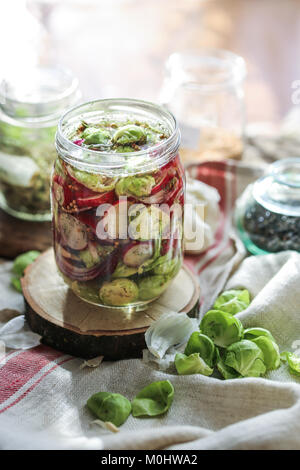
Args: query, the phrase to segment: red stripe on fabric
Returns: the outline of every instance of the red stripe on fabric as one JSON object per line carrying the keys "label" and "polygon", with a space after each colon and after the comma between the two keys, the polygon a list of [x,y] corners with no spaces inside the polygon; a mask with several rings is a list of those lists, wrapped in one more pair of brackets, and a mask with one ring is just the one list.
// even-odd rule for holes
{"label": "red stripe on fabric", "polygon": [[51,362],[62,356],[62,353],[46,346],[41,345],[35,348],[22,352],[16,357],[9,358],[5,365],[0,370],[0,404],[2,403],[12,396],[44,367]]}
{"label": "red stripe on fabric", "polygon": [[52,372],[58,367],[67,362],[75,358],[71,357],[70,357],[56,364],[50,369],[46,372],[35,382],[19,397],[13,402],[12,403],[1,410],[0,409],[0,414],[4,412],[8,409],[12,407],[16,404],[18,403],[30,393],[46,376]]}

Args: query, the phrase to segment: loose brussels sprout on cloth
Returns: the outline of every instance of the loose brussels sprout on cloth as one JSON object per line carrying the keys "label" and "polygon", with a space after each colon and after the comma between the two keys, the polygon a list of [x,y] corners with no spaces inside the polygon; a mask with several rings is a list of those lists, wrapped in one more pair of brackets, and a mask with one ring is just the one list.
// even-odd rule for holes
{"label": "loose brussels sprout on cloth", "polygon": [[281,353],[281,357],[280,355],[282,361],[285,362],[287,361],[289,366],[289,372],[293,375],[299,376],[300,378],[300,357],[290,352],[284,351],[286,352]]}
{"label": "loose brussels sprout on cloth", "polygon": [[215,357],[215,347],[213,341],[207,336],[195,330],[190,337],[183,353],[188,356],[195,353],[199,353],[200,357],[211,367],[213,366]]}
{"label": "loose brussels sprout on cloth", "polygon": [[267,337],[271,339],[271,340],[275,342],[275,340],[272,335],[267,329],[256,327],[252,328],[249,328],[244,330],[244,339],[253,340],[261,336]]}
{"label": "loose brussels sprout on cloth", "polygon": [[264,361],[264,355],[261,349],[252,341],[247,340],[244,340],[231,344],[228,348],[225,355],[225,365],[232,368],[244,377],[258,377],[262,375],[266,372],[266,367]]}
{"label": "loose brussels sprout on cloth", "polygon": [[22,289],[20,280],[23,275],[25,270],[30,264],[34,262],[36,258],[40,255],[39,251],[32,250],[22,254],[17,257],[14,261],[12,270],[15,275],[11,280],[11,283],[17,291],[22,292]]}
{"label": "loose brussels sprout on cloth", "polygon": [[201,322],[200,327],[201,331],[207,336],[211,338],[215,345],[225,348],[229,346],[233,343],[238,342],[242,338],[243,334],[243,328],[242,324],[239,319],[230,314],[229,313],[217,310],[211,310],[205,314]]}
{"label": "loose brussels sprout on cloth", "polygon": [[102,302],[107,305],[118,306],[122,306],[134,301],[137,300],[139,292],[138,288],[135,282],[129,279],[123,278],[115,279],[111,281],[104,282],[99,292],[99,296]]}
{"label": "loose brussels sprout on cloth", "polygon": [[201,375],[210,376],[213,372],[213,368],[209,367],[209,366],[200,355],[199,353],[195,353],[188,355],[180,353],[177,353],[175,357],[175,366],[178,373],[180,375],[203,374]]}
{"label": "loose brussels sprout on cloth", "polygon": [[119,426],[123,424],[127,419],[131,412],[131,404],[129,400],[121,394],[115,393],[104,392],[100,392],[93,395],[89,398],[87,402],[87,406],[93,414],[101,420],[105,422],[112,422],[115,426]]}
{"label": "loose brussels sprout on cloth", "polygon": [[170,407],[173,401],[174,395],[174,390],[173,386],[169,380],[165,380],[152,383],[141,390],[132,401],[132,414],[134,417],[147,416],[151,417],[160,415],[166,412]]}
{"label": "loose brussels sprout on cloth", "polygon": [[260,336],[255,339],[250,340],[253,342],[260,348],[263,353],[264,359],[264,363],[267,369],[268,370],[277,369],[280,365],[280,355],[278,346],[273,340],[268,337],[264,336]]}
{"label": "loose brussels sprout on cloth", "polygon": [[236,370],[226,365],[224,361],[220,356],[217,362],[217,368],[218,370],[225,380],[240,378],[242,377]]}
{"label": "loose brussels sprout on cloth", "polygon": [[245,290],[229,290],[222,293],[216,300],[212,309],[224,311],[234,315],[246,309],[250,304],[250,296],[249,291],[244,289]]}

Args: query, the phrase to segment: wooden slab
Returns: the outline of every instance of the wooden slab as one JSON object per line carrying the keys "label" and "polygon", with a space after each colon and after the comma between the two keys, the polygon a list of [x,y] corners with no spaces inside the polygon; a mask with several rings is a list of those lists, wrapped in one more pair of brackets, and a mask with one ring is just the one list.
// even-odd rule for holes
{"label": "wooden slab", "polygon": [[31,250],[43,251],[52,245],[52,241],[51,222],[33,222],[20,220],[9,215],[0,209],[0,257],[13,258],[22,253]]}
{"label": "wooden slab", "polygon": [[166,311],[170,310],[187,313],[191,316],[197,316],[200,292],[198,281],[188,268],[184,266],[165,293],[145,311],[126,314],[116,309],[96,307],[78,298],[64,282],[56,270],[53,249],[49,249],[38,258],[26,271],[25,276],[22,280],[22,285],[27,307],[26,317],[31,329],[43,336],[43,343],[64,351],[73,355],[88,358],[104,355],[106,359],[113,360],[131,357],[139,357],[145,347],[144,334],[151,323]]}

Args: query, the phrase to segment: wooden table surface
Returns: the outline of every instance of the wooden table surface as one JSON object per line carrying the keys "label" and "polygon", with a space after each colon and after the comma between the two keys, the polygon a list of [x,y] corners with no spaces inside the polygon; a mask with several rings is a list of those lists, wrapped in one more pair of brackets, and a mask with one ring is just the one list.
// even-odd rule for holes
{"label": "wooden table surface", "polygon": [[[246,83],[246,97],[248,121],[279,121],[291,108],[292,82],[300,78],[300,62],[298,57],[300,48],[300,0],[180,0],[83,0],[64,1],[30,0],[30,9],[44,23],[45,33],[41,42],[41,55],[44,61],[58,62],[70,67],[79,78],[85,99],[124,96],[157,100],[162,83],[164,62],[173,51],[189,49],[199,50],[206,47],[228,48],[246,58],[248,72]],[[13,257],[22,251],[45,248],[51,244],[50,225],[19,222],[0,212],[0,256]]]}

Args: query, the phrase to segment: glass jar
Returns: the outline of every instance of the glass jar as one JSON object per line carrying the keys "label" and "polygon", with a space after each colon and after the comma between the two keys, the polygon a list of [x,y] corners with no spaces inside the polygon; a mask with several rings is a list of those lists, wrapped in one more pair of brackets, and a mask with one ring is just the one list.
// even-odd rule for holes
{"label": "glass jar", "polygon": [[293,250],[300,251],[300,158],[292,158],[273,163],[269,168],[267,174],[262,177],[252,184],[248,186],[237,203],[236,216],[236,222],[240,236],[249,252],[255,255],[271,253],[287,250]]}
{"label": "glass jar", "polygon": [[21,219],[37,221],[51,220],[50,201],[50,181],[51,169],[56,156],[54,143],[57,121],[63,112],[78,101],[80,94],[78,87],[78,81],[68,70],[58,67],[37,67],[24,72],[18,77],[8,78],[2,82],[0,94],[0,207],[10,214]]}
{"label": "glass jar", "polygon": [[67,112],[59,122],[56,140],[58,157],[55,164],[52,179],[52,204],[55,254],[58,270],[75,294],[84,300],[93,304],[130,312],[142,310],[165,291],[181,267],[183,250],[182,241],[182,219],[185,184],[184,171],[178,153],[180,134],[175,120],[171,113],[157,105],[143,101],[126,99],[109,99],[86,103]]}
{"label": "glass jar", "polygon": [[243,58],[225,50],[206,50],[198,52],[173,53],[166,62],[165,80],[162,88],[160,100],[177,118],[182,135],[181,150],[181,157],[184,162],[194,162],[198,160],[222,160],[226,158],[240,158],[243,150],[243,135],[245,119],[244,94],[243,84],[246,71],[245,63]]}

